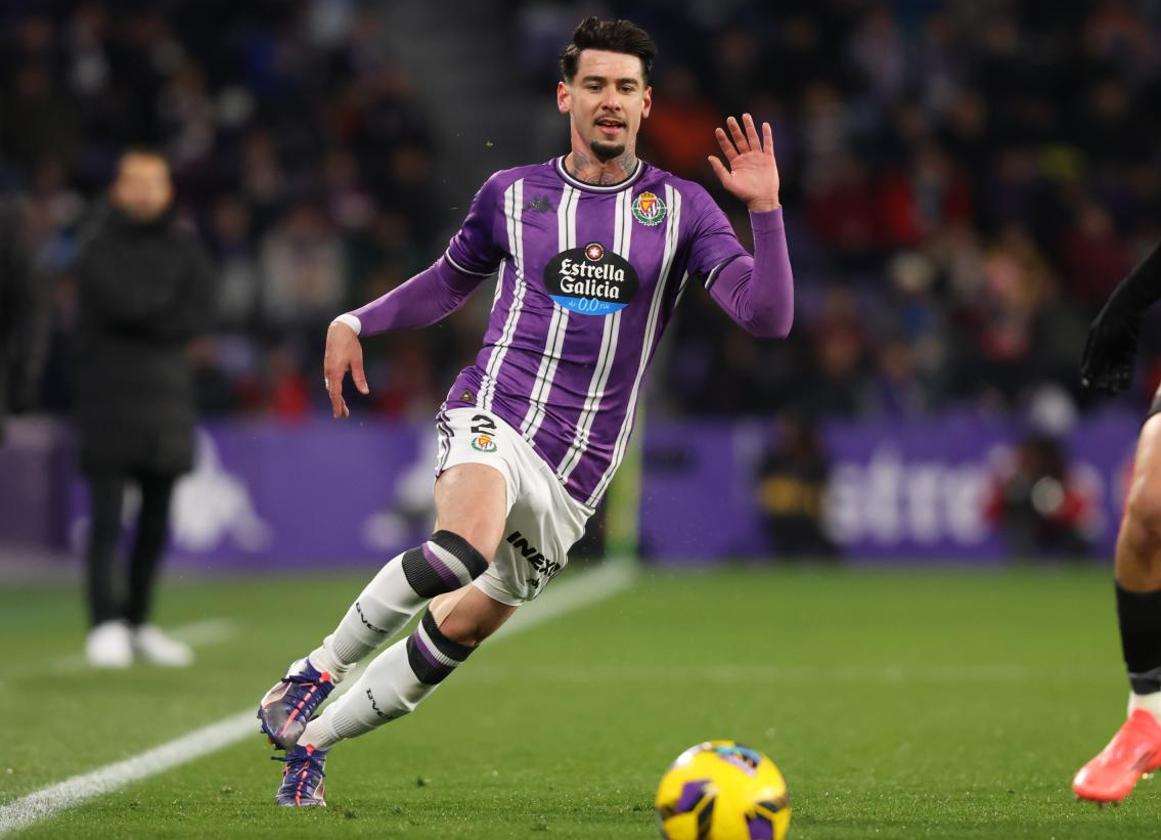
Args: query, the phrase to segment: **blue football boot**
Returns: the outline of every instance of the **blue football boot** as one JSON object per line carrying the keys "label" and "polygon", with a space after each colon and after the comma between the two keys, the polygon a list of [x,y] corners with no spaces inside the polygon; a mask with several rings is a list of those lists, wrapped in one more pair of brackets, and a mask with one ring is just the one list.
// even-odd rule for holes
{"label": "blue football boot", "polygon": [[287,751],[285,757],[273,759],[284,762],[283,778],[276,796],[277,805],[288,807],[325,807],[324,788],[325,764],[327,752],[308,745],[304,747],[295,746]]}
{"label": "blue football boot", "polygon": [[257,715],[260,721],[260,729],[268,738],[273,745],[281,749],[288,749],[295,746],[316,709],[329,695],[334,688],[334,682],[329,672],[320,672],[311,665],[307,658],[293,664],[285,677],[269,690],[261,700]]}

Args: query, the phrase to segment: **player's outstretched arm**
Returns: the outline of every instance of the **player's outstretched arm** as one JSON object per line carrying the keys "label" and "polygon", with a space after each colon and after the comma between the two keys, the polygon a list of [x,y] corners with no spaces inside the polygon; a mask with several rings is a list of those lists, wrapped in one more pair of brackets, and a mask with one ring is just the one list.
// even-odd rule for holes
{"label": "player's outstretched arm", "polygon": [[456,310],[483,281],[495,273],[502,256],[492,236],[497,207],[498,179],[494,174],[477,192],[464,223],[449,244],[448,250],[428,268],[375,300],[353,311],[339,316],[328,328],[324,366],[324,379],[335,419],[349,417],[349,410],[342,396],[343,379],[349,369],[357,389],[364,394],[369,393],[363,367],[363,355],[359,337],[391,330],[417,328],[432,325]]}
{"label": "player's outstretched arm", "polygon": [[1146,310],[1161,297],[1161,243],[1159,243],[1139,266],[1135,268],[1121,281],[1091,325],[1081,363],[1081,381],[1085,387],[1113,393],[1127,389],[1130,385],[1135,364],[1141,321]]}
{"label": "player's outstretched arm", "polygon": [[365,395],[369,394],[369,387],[366,380],[363,363],[363,353],[358,335],[353,327],[344,321],[336,319],[328,328],[324,358],[324,383],[332,405],[332,416],[337,419],[348,418],[350,413],[342,394],[342,386],[347,370],[351,372],[353,381],[359,392]]}
{"label": "player's outstretched arm", "polygon": [[780,182],[774,152],[772,129],[768,122],[763,122],[761,140],[751,114],[743,114],[741,124],[732,116],[727,119],[726,129],[716,128],[715,135],[725,159],[725,164],[716,156],[709,156],[710,165],[725,189],[745,203],[750,212],[766,212],[778,209]]}
{"label": "player's outstretched arm", "polygon": [[379,298],[352,312],[339,315],[328,329],[324,362],[324,378],[335,418],[345,418],[350,414],[342,396],[342,379],[349,369],[356,386],[362,394],[369,393],[363,369],[363,356],[359,336],[365,334],[371,335],[390,330],[419,328],[434,324],[458,308],[487,275],[470,273],[456,267],[445,254],[430,267]]}
{"label": "player's outstretched arm", "polygon": [[[751,115],[744,113],[741,122],[730,116],[724,129],[718,128],[715,133],[726,162],[715,156],[709,156],[710,165],[725,189],[745,203],[749,210],[754,242],[754,255],[732,255],[715,265],[707,280],[707,288],[711,296],[734,321],[756,337],[781,338],[788,335],[793,322],[793,281],[779,197],[780,180],[774,156],[772,130],[769,123],[763,123],[761,140]],[[714,207],[713,213],[721,220],[708,228],[720,239],[724,234],[741,250],[721,211]]]}

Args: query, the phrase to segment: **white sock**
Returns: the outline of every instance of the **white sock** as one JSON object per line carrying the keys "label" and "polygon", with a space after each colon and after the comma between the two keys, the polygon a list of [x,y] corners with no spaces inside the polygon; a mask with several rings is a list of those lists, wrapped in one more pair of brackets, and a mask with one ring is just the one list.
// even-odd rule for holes
{"label": "white sock", "polygon": [[350,607],[334,631],[324,639],[321,649],[336,663],[352,665],[360,661],[398,631],[426,602],[408,585],[400,555],[385,565],[367,585]]}
{"label": "white sock", "polygon": [[411,712],[416,706],[436,686],[427,686],[417,680],[408,663],[406,640],[400,640],[377,656],[353,685],[340,697],[327,706],[320,715],[309,722],[299,742],[312,745],[320,749],[328,749],[340,740],[362,734],[382,724]]}
{"label": "white sock", "polygon": [[1129,714],[1138,709],[1144,709],[1154,716],[1161,723],[1161,692],[1155,692],[1147,694],[1137,694],[1131,691],[1128,709]]}
{"label": "white sock", "polygon": [[340,740],[363,734],[385,723],[408,714],[469,656],[474,648],[449,639],[441,633],[431,613],[427,612],[420,624],[408,638],[398,641],[376,657],[348,691],[325,708],[322,714],[308,724],[299,742],[327,750]]}
{"label": "white sock", "polygon": [[310,653],[307,657],[310,663],[317,671],[329,673],[334,684],[340,684],[356,663],[344,663],[337,659],[330,649],[334,634],[330,634],[323,641],[322,645]]}
{"label": "white sock", "polygon": [[436,532],[421,546],[403,553],[386,564],[366,586],[332,634],[327,637],[310,659],[317,669],[324,661],[339,672],[360,661],[400,630],[413,615],[431,598],[467,584],[486,570],[487,562],[465,539],[451,532],[442,530]]}

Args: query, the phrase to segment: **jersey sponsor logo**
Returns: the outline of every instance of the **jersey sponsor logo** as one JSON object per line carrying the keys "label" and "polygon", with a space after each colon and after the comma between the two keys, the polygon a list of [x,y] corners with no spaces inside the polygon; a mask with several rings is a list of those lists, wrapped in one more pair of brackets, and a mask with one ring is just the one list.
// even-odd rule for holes
{"label": "jersey sponsor logo", "polygon": [[550,296],[560,306],[571,311],[588,315],[606,316],[625,308],[634,296],[639,286],[639,279],[633,267],[619,255],[607,250],[597,241],[580,248],[565,250],[549,260],[545,268],[544,281]]}
{"label": "jersey sponsor logo", "polygon": [[561,570],[562,565],[548,558],[535,546],[531,544],[518,529],[507,536],[506,541],[513,546],[532,567],[546,580],[557,574]]}
{"label": "jersey sponsor logo", "polygon": [[551,203],[546,196],[538,195],[528,200],[528,201],[523,209],[535,212],[549,212],[552,208]]}
{"label": "jersey sponsor logo", "polygon": [[634,200],[631,206],[631,210],[634,217],[639,223],[650,227],[658,225],[667,215],[668,209],[664,201],[651,191],[646,191],[639,194]]}

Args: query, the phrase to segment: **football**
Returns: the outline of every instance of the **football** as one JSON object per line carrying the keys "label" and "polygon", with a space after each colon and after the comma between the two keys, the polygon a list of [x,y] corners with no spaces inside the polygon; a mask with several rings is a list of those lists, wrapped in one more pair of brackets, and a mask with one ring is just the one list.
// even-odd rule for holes
{"label": "football", "polygon": [[781,840],[787,836],[791,814],[788,790],[783,776],[771,759],[758,751],[730,740],[714,740],[699,744],[684,751],[667,770],[661,780],[655,801],[662,837],[668,840]]}

